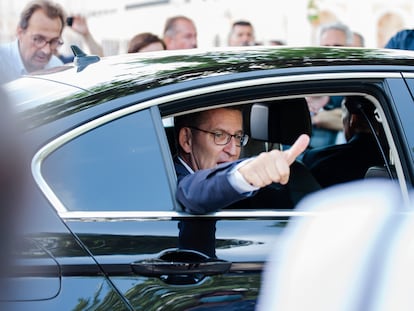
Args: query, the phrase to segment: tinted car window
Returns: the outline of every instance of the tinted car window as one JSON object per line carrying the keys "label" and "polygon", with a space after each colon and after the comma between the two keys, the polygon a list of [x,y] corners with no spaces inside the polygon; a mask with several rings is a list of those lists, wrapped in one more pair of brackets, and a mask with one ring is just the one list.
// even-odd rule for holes
{"label": "tinted car window", "polygon": [[52,153],[44,162],[42,170],[45,179],[57,196],[69,211],[123,211],[172,209],[170,190],[158,140],[149,111],[145,110],[113,121],[96,128],[70,141]]}

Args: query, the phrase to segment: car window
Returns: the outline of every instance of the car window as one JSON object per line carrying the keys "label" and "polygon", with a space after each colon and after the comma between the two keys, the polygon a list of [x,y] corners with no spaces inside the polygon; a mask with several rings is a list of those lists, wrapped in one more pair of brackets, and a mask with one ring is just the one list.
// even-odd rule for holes
{"label": "car window", "polygon": [[149,110],[144,110],[112,121],[87,132],[75,138],[53,152],[45,160],[42,166],[42,173],[46,181],[68,211],[125,211],[148,210],[171,210],[173,207],[171,191],[168,180],[159,142]]}

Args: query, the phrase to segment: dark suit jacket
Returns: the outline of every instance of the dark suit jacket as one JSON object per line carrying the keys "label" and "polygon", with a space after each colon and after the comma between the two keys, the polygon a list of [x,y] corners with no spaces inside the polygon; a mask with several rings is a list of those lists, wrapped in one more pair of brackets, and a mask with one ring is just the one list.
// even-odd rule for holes
{"label": "dark suit jacket", "polygon": [[[176,156],[174,162],[178,180],[176,198],[183,206],[186,211],[193,214],[203,214],[216,211],[244,197],[232,188],[228,181],[227,173],[236,163],[225,163],[213,169],[199,171],[195,174],[191,174]],[[179,231],[179,248],[199,251],[211,257],[216,257],[215,246],[215,242],[216,220],[206,219],[181,220],[178,225]]]}
{"label": "dark suit jacket", "polygon": [[[192,175],[178,159],[174,158],[175,167],[178,181],[177,188],[177,199],[188,213],[203,214],[216,211],[223,208],[230,209],[290,209],[307,194],[320,189],[320,187],[302,163],[297,161],[291,165],[291,174],[288,185],[282,185],[274,183],[250,194],[241,194],[234,190],[230,184],[227,175],[230,170],[242,160],[230,163],[225,163],[213,169],[198,171]],[[179,248],[197,250],[211,257],[215,257],[215,241],[216,219],[198,219],[183,220],[179,222]]]}
{"label": "dark suit jacket", "polygon": [[[294,203],[297,203],[297,199],[291,197],[291,192],[296,190],[291,189],[290,181],[288,185],[272,184],[251,193],[240,194],[229,183],[227,174],[242,160],[229,163],[224,163],[212,169],[198,171],[192,175],[176,157],[174,161],[178,182],[176,195],[177,199],[183,206],[186,211],[193,214],[204,214],[217,211],[224,208],[229,209],[265,209],[269,208],[274,209],[278,208],[283,209],[289,209],[294,207]],[[294,180],[297,174],[299,178],[303,179],[302,174],[298,174],[301,170],[297,162],[291,165],[291,179]]]}
{"label": "dark suit jacket", "polygon": [[[241,209],[260,208],[276,208],[276,204],[282,208],[292,208],[293,204],[287,187],[276,184],[263,188],[250,194],[240,194],[230,185],[227,175],[232,168],[242,160],[230,163],[224,163],[212,169],[198,171],[192,175],[179,160],[178,158],[174,158],[174,162],[178,180],[176,198],[183,206],[186,211],[193,214],[203,214],[217,211],[223,208]],[[192,219],[179,221],[179,248],[195,250],[202,252],[211,257],[215,257],[215,240],[216,220],[208,219]]]}
{"label": "dark suit jacket", "polygon": [[369,167],[384,164],[379,148],[372,134],[364,133],[355,134],[348,143],[312,149],[306,152],[301,160],[310,170],[322,187],[326,187],[336,184],[364,178],[365,174]]}
{"label": "dark suit jacket", "polygon": [[227,176],[229,172],[239,161],[228,163],[224,163],[212,169],[201,170],[192,175],[179,160],[175,157],[174,162],[178,180],[176,198],[182,204],[187,212],[194,214],[203,214],[217,211],[249,196],[251,194],[240,194],[230,184]]}

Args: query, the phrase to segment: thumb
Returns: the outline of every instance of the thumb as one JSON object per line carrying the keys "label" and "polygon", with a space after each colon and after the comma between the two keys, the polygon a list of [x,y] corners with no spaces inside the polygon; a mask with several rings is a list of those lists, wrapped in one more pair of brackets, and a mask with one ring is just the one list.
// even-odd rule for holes
{"label": "thumb", "polygon": [[285,151],[284,152],[286,158],[289,164],[289,165],[293,163],[298,156],[306,149],[310,141],[310,137],[305,134],[303,134],[299,136],[299,137],[291,147],[291,148]]}

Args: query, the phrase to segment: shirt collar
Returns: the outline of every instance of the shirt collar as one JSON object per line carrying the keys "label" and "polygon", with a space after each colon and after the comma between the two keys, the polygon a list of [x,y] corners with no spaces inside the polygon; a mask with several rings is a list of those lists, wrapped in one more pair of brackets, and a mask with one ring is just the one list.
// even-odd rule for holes
{"label": "shirt collar", "polygon": [[12,45],[13,54],[17,56],[15,60],[16,62],[16,67],[17,67],[20,74],[23,75],[27,74],[28,73],[23,63],[19,48],[19,42],[17,38]]}
{"label": "shirt collar", "polygon": [[181,165],[182,163],[184,167],[192,174],[194,173],[194,170],[182,159],[179,155],[178,158],[181,163]]}

